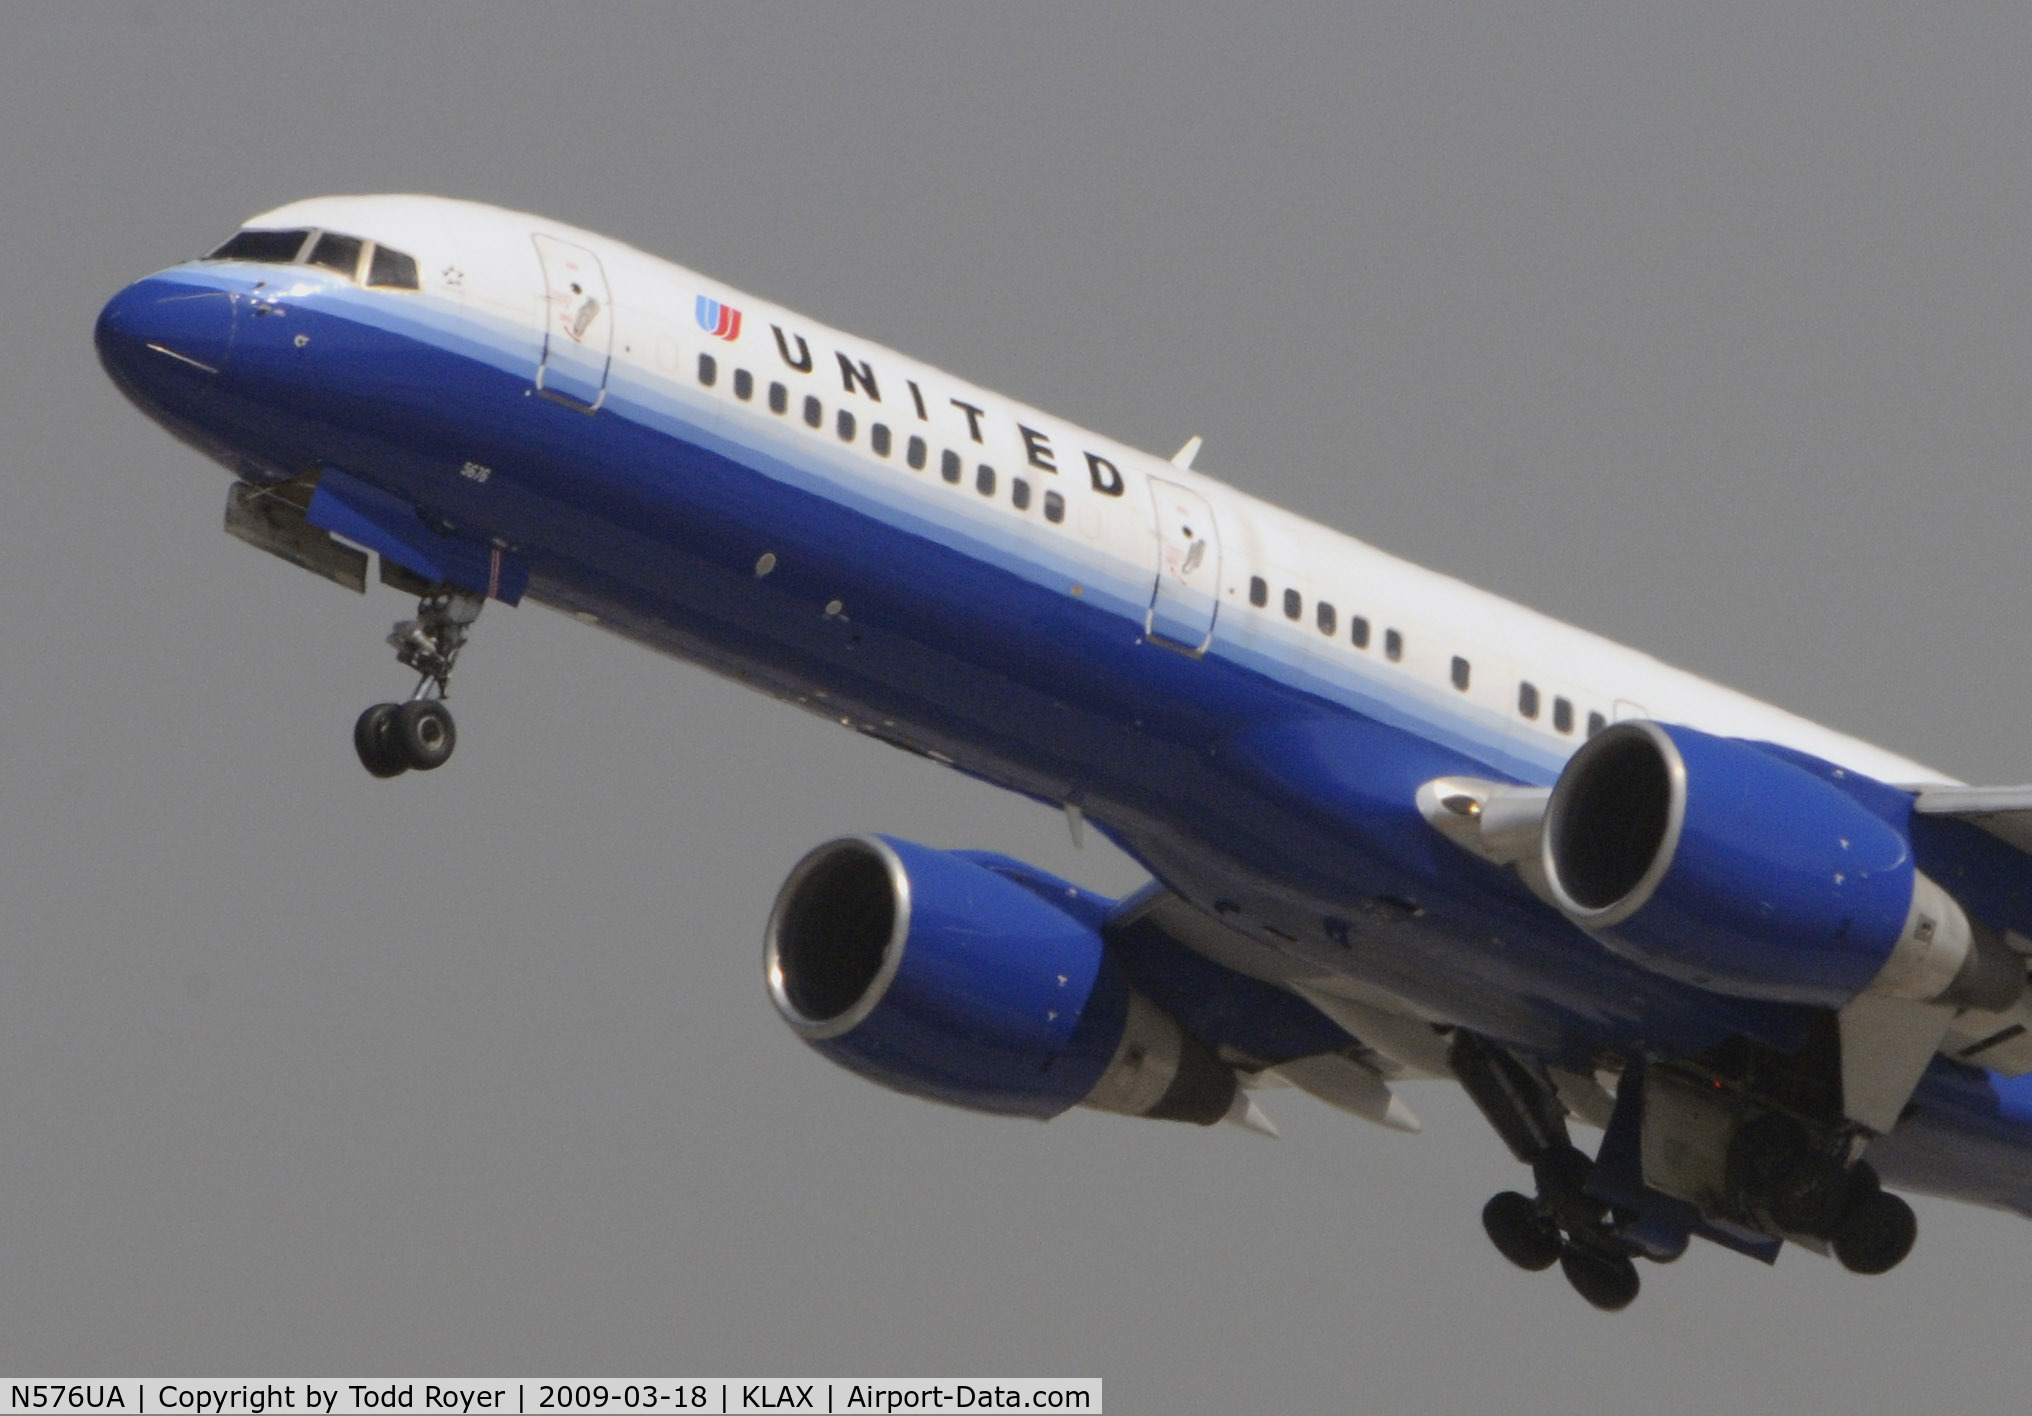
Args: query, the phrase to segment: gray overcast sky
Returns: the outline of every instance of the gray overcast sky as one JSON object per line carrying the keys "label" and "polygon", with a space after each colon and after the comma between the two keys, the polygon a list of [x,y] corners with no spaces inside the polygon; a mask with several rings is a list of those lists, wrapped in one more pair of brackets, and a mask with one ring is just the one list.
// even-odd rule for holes
{"label": "gray overcast sky", "polygon": [[202,250],[256,210],[320,191],[417,190],[488,199],[603,230],[1163,454],[1202,433],[1204,468],[1373,541],[1981,782],[2032,779],[2025,540],[2032,534],[2032,21],[2021,4],[1485,6],[394,6],[11,5],[0,19],[0,420],[7,492],[0,541],[0,1367],[89,1374],[993,1373],[1102,1375],[1117,1411],[2023,1410],[2032,1225],[1924,1201],[1916,1255],[1877,1281],[1789,1252],[1773,1270],[1700,1246],[1616,1318],[1499,1261],[1477,1226],[1481,1202],[1524,1176],[1450,1089],[1411,1088],[1424,1137],[1372,1130],[1287,1093],[1267,1099],[1285,1142],[1079,1113],[1045,1126],[977,1118],[892,1096],[822,1062],[777,1022],[760,985],[759,936],[777,882],[811,844],[856,829],[1007,850],[1111,892],[1135,886],[1136,868],[1035,809],[536,608],[488,611],[458,675],[459,758],[436,777],[370,782],[348,746],[354,713],[406,685],[380,638],[408,606],[385,589],[361,601],[220,535],[225,479],[126,407],[97,369],[88,338],[98,305],[124,282]]}

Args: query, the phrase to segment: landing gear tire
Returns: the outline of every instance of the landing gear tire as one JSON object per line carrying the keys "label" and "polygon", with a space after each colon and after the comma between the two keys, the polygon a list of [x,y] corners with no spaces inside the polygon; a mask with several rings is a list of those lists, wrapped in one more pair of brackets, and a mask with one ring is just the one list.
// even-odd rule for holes
{"label": "landing gear tire", "polygon": [[1900,1197],[1871,1186],[1856,1197],[1844,1213],[1831,1243],[1836,1257],[1844,1267],[1857,1274],[1872,1275],[1888,1272],[1908,1255],[1916,1239],[1916,1219],[1909,1205]]}
{"label": "landing gear tire", "polygon": [[1730,1191],[1738,1208],[1756,1216],[1777,1231],[1830,1236],[1855,1184],[1833,1157],[1816,1148],[1803,1125],[1789,1116],[1771,1111],[1744,1123],[1731,1143],[1727,1163]]}
{"label": "landing gear tire", "polygon": [[430,771],[442,766],[453,753],[457,738],[452,718],[444,703],[453,666],[485,602],[480,594],[440,584],[428,587],[419,599],[416,618],[396,623],[388,638],[399,662],[420,675],[409,702],[376,705],[362,714],[355,728],[355,747],[364,766],[376,777],[393,777],[407,770]]}
{"label": "landing gear tire", "polygon": [[354,743],[360,762],[373,777],[385,779],[398,776],[409,769],[411,762],[396,734],[396,721],[401,705],[385,703],[369,707],[357,718],[354,734]]}
{"label": "landing gear tire", "polygon": [[1501,1192],[1488,1202],[1482,1213],[1483,1226],[1491,1241],[1501,1254],[1516,1266],[1530,1272],[1543,1272],[1561,1259],[1562,1241],[1558,1230],[1539,1213],[1538,1207],[1528,1196],[1515,1192]]}
{"label": "landing gear tire", "polygon": [[1603,1311],[1619,1311],[1629,1306],[1638,1296],[1641,1282],[1633,1262],[1627,1255],[1607,1253],[1577,1245],[1568,1245],[1558,1258],[1563,1272],[1569,1283],[1586,1302]]}
{"label": "landing gear tire", "polygon": [[390,735],[402,754],[407,766],[419,771],[429,771],[443,765],[451,756],[456,744],[456,732],[449,710],[439,699],[414,699],[396,708]]}

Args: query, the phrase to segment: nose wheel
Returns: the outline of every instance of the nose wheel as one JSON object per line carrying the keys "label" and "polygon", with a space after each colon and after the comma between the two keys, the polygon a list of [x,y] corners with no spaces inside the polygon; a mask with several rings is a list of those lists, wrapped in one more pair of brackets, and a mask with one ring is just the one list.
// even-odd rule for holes
{"label": "nose wheel", "polygon": [[354,744],[361,763],[371,775],[386,780],[410,770],[431,771],[448,761],[456,744],[456,726],[445,703],[451,670],[484,603],[482,596],[459,590],[437,589],[421,597],[416,618],[397,623],[388,638],[400,661],[420,674],[414,694],[407,702],[377,704],[365,710],[355,723]]}
{"label": "nose wheel", "polygon": [[361,761],[370,774],[378,778],[393,778],[408,770],[431,771],[449,759],[456,742],[455,724],[446,705],[438,699],[415,699],[405,703],[381,703],[366,709],[355,723],[354,744]]}

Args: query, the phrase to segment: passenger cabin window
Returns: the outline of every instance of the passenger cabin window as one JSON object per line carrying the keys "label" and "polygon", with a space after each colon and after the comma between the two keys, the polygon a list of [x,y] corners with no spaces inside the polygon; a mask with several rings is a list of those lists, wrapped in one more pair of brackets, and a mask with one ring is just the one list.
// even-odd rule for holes
{"label": "passenger cabin window", "polygon": [[944,449],[941,455],[941,476],[945,482],[956,485],[960,481],[962,473],[962,464],[959,455],[951,449]]}
{"label": "passenger cabin window", "polygon": [[1252,576],[1250,581],[1249,598],[1251,605],[1260,608],[1266,606],[1268,602],[1268,588],[1265,579],[1260,576]]}
{"label": "passenger cabin window", "polygon": [[1539,713],[1540,705],[1539,693],[1535,686],[1528,682],[1520,682],[1518,696],[1518,710],[1522,716],[1528,719],[1536,719]]}
{"label": "passenger cabin window", "polygon": [[771,411],[779,415],[786,413],[788,395],[786,386],[780,382],[771,382],[768,393],[768,404]]}
{"label": "passenger cabin window", "polygon": [[843,442],[851,442],[855,436],[856,428],[856,419],[851,411],[841,407],[837,414],[836,425],[837,434]]}
{"label": "passenger cabin window", "polygon": [[877,455],[883,457],[889,456],[891,449],[891,433],[887,424],[877,423],[870,426],[870,446]]}
{"label": "passenger cabin window", "polygon": [[1063,497],[1058,491],[1046,490],[1043,500],[1044,515],[1049,522],[1062,523],[1065,513],[1065,505]]}
{"label": "passenger cabin window", "polygon": [[1012,479],[1011,486],[1012,505],[1019,510],[1027,510],[1031,500],[1031,487],[1027,480],[1019,477]]}
{"label": "passenger cabin window", "polygon": [[1385,639],[1385,652],[1388,659],[1394,662],[1401,660],[1403,653],[1403,638],[1400,632],[1395,629],[1386,630]]}
{"label": "passenger cabin window", "polygon": [[1552,718],[1554,729],[1563,734],[1569,734],[1573,731],[1574,723],[1573,706],[1569,700],[1563,697],[1555,697],[1553,705]]}
{"label": "passenger cabin window", "polygon": [[1286,618],[1295,621],[1301,617],[1302,611],[1302,598],[1299,592],[1294,589],[1286,589],[1283,594],[1283,610]]}
{"label": "passenger cabin window", "polygon": [[908,441],[906,458],[908,465],[914,470],[923,470],[926,465],[928,450],[925,440],[919,436],[912,436]]}
{"label": "passenger cabin window", "polygon": [[808,426],[814,429],[821,427],[823,422],[823,409],[821,401],[817,397],[807,395],[804,401],[803,408],[803,417]]}
{"label": "passenger cabin window", "polygon": [[1322,600],[1316,604],[1316,623],[1319,630],[1323,635],[1332,636],[1337,630],[1337,613],[1335,607],[1330,603]]}
{"label": "passenger cabin window", "polygon": [[286,230],[242,230],[204,258],[211,261],[239,261],[281,264],[294,263],[313,233],[308,229]]}
{"label": "passenger cabin window", "polygon": [[1588,714],[1587,727],[1587,735],[1591,737],[1603,731],[1607,725],[1604,715],[1597,711],[1593,711]]}
{"label": "passenger cabin window", "polygon": [[716,383],[717,373],[716,361],[712,355],[702,352],[698,357],[697,370],[698,380],[702,386],[711,387]]}
{"label": "passenger cabin window", "polygon": [[1351,641],[1356,648],[1367,649],[1370,643],[1370,623],[1364,616],[1353,616],[1351,620]]}
{"label": "passenger cabin window", "polygon": [[992,466],[985,464],[978,464],[976,476],[976,489],[983,497],[993,497],[996,486],[996,471]]}
{"label": "passenger cabin window", "polygon": [[416,261],[408,254],[376,244],[369,262],[367,283],[370,287],[393,288],[415,290],[420,288]]}
{"label": "passenger cabin window", "polygon": [[307,259],[309,265],[330,270],[350,280],[356,278],[364,243],[358,238],[326,232],[318,238]]}
{"label": "passenger cabin window", "polygon": [[746,401],[752,399],[754,388],[753,376],[750,371],[743,368],[735,371],[733,383],[734,393],[739,400]]}
{"label": "passenger cabin window", "polygon": [[1465,692],[1469,688],[1471,667],[1468,660],[1460,656],[1454,656],[1451,661],[1450,678],[1455,689]]}

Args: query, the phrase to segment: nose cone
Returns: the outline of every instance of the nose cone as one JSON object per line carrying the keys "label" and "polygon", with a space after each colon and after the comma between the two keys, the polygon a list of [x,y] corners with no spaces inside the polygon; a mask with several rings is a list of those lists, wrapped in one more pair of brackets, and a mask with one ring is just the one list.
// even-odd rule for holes
{"label": "nose cone", "polygon": [[153,276],[132,284],[113,297],[102,310],[95,331],[95,342],[103,367],[128,396],[149,412],[178,412],[205,396],[231,355],[237,304],[231,293],[187,284],[166,276]]}

